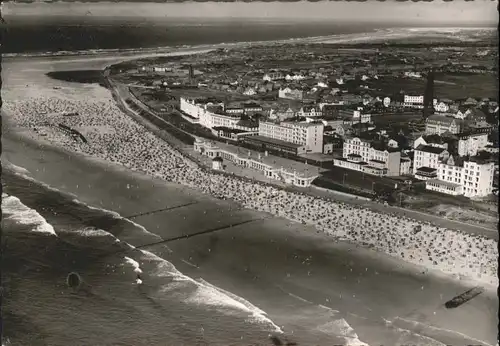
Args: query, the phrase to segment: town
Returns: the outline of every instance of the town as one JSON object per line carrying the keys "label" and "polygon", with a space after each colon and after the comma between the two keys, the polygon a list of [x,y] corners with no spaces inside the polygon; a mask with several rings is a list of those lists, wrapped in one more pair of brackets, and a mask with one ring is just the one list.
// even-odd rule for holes
{"label": "town", "polygon": [[484,198],[498,193],[498,104],[495,97],[494,62],[497,52],[487,47],[434,47],[426,51],[404,47],[342,48],[317,45],[287,46],[270,48],[264,47],[221,49],[200,55],[142,60],[116,65],[111,73],[113,79],[127,85],[130,93],[127,103],[138,103],[162,118],[196,137],[191,143],[196,151],[214,160],[213,168],[223,170],[231,164],[259,171],[263,177],[302,187],[313,185],[369,196],[387,196],[386,201],[403,203],[402,191],[406,194],[423,190],[444,195]]}
{"label": "town", "polygon": [[[170,107],[181,127],[203,139],[196,142],[195,149],[216,160],[214,168],[224,169],[221,159],[261,171],[264,176],[307,188],[315,180],[320,186],[346,189],[393,197],[396,190],[414,190],[424,186],[426,190],[455,196],[484,197],[498,192],[498,141],[497,136],[498,104],[491,89],[480,90],[491,80],[494,67],[488,65],[494,52],[487,49],[467,48],[433,49],[431,54],[421,54],[419,50],[405,53],[392,49],[387,52],[381,49],[331,49],[331,53],[324,47],[302,47],[275,49],[271,54],[267,48],[235,51],[222,50],[151,66],[146,63],[136,70],[129,70],[125,75],[136,83],[129,88],[131,97],[169,120],[173,117],[166,108]],[[471,96],[459,90],[463,82],[476,78],[478,85]],[[277,156],[305,163],[301,169],[295,165],[275,164]],[[307,164],[322,167],[312,174]],[[250,150],[238,155],[240,146]],[[474,61],[474,66],[463,62]]]}

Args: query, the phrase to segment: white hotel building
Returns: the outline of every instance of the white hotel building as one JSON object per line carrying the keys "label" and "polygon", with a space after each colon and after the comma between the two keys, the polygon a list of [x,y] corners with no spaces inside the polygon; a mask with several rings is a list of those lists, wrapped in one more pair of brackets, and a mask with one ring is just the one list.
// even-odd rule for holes
{"label": "white hotel building", "polygon": [[458,135],[458,152],[459,156],[475,156],[488,145],[488,133],[479,133],[477,134],[466,134]]}
{"label": "white hotel building", "polygon": [[180,110],[188,115],[193,118],[199,119],[201,115],[207,112],[207,106],[219,106],[224,107],[223,103],[200,102],[194,99],[189,99],[182,97],[180,99]]}
{"label": "white hotel building", "polygon": [[323,135],[324,125],[320,122],[284,122],[278,123],[261,121],[259,124],[259,136],[266,137],[304,146],[307,153],[322,153],[323,149]]}
{"label": "white hotel building", "polygon": [[437,179],[431,179],[426,181],[426,189],[452,195],[463,195],[466,197],[485,197],[492,193],[493,189],[494,169],[494,162],[484,162],[479,160],[471,159],[460,163],[455,161],[453,157],[449,157],[447,161],[439,164],[438,169],[438,175]]}
{"label": "white hotel building", "polygon": [[250,132],[256,132],[258,128],[250,127],[243,125],[240,121],[241,119],[239,114],[233,115],[216,114],[207,110],[207,106],[220,106],[224,107],[224,103],[213,104],[215,103],[196,103],[196,101],[187,99],[181,98],[180,103],[180,110],[195,119],[186,119],[194,123],[198,123],[203,126],[210,129],[217,127],[223,127]]}
{"label": "white hotel building", "polygon": [[414,151],[413,173],[416,178],[421,180],[436,179],[438,176],[438,168],[440,163],[449,159],[450,153],[444,148],[431,146],[427,145],[419,145]]}
{"label": "white hotel building", "polygon": [[384,148],[380,148],[374,147],[372,141],[356,137],[352,138],[346,138],[343,145],[343,157],[334,159],[334,165],[340,167],[352,170],[360,171],[369,174],[381,176],[399,176],[401,171],[401,154],[399,150],[388,147]]}

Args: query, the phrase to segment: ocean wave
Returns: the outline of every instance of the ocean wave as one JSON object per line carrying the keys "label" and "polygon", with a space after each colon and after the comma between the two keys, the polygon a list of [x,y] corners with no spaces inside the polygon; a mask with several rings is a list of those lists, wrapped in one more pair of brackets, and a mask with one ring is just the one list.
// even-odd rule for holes
{"label": "ocean wave", "polygon": [[136,228],[140,230],[144,233],[154,237],[158,239],[159,242],[163,239],[160,236],[154,233],[150,232],[144,227],[125,217],[114,211],[98,207],[95,207],[81,201],[75,198],[72,201],[77,204],[87,207],[89,209],[98,211],[113,217],[113,218],[121,220],[132,225]]}
{"label": "ocean wave", "polygon": [[[140,250],[144,255],[144,259],[152,262],[156,262],[157,267],[154,273],[155,276],[164,277],[173,277],[176,282],[182,281],[191,283],[195,285],[196,291],[184,302],[200,305],[215,306],[217,307],[233,309],[240,312],[243,312],[249,315],[249,321],[265,325],[270,326],[273,332],[283,334],[283,330],[268,318],[266,313],[253,305],[245,299],[211,284],[202,279],[195,280],[177,270],[173,264],[147,250]],[[163,288],[162,292],[169,292],[172,288],[170,283],[168,286]],[[222,310],[223,313],[230,311]]]}
{"label": "ocean wave", "polygon": [[5,197],[2,194],[2,212],[4,219],[11,220],[23,225],[33,225],[32,231],[50,235],[57,236],[57,235],[53,227],[35,210],[30,208],[23,204],[19,198],[13,196],[9,196]]}
{"label": "ocean wave", "polygon": [[93,227],[88,227],[75,231],[80,235],[86,237],[94,237],[113,238],[116,243],[120,242],[121,241],[112,234],[104,230]]}
{"label": "ocean wave", "polygon": [[355,332],[353,328],[349,325],[345,319],[336,319],[338,320],[331,321],[317,327],[316,329],[324,333],[344,338],[346,345],[353,346],[369,346],[369,345],[361,341],[358,336]]}
{"label": "ocean wave", "polygon": [[246,309],[246,311],[252,314],[252,320],[258,323],[265,324],[271,324],[274,328],[274,332],[281,333],[282,335],[283,331],[274,322],[267,317],[267,313],[252,304],[248,301],[243,298],[223,289],[213,285],[204,280],[200,278],[198,282],[202,284],[205,288],[209,288],[218,292],[221,294],[226,296],[238,303],[238,309],[242,306]]}

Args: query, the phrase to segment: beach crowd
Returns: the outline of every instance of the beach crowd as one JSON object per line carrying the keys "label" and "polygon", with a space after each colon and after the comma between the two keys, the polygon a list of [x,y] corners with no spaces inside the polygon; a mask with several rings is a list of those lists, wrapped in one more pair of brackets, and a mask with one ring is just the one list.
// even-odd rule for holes
{"label": "beach crowd", "polygon": [[[72,151],[83,153],[170,181],[194,188],[220,199],[229,199],[237,202],[244,207],[269,213],[313,226],[339,240],[347,240],[397,257],[405,261],[461,277],[470,278],[489,284],[498,285],[497,270],[498,248],[495,240],[437,227],[431,224],[392,214],[384,214],[360,207],[289,191],[273,186],[215,172],[200,165],[156,136],[126,115],[117,107],[112,99],[79,100],[53,96],[14,100],[4,102],[4,109],[18,126],[29,128],[43,138]],[[86,138],[87,142],[71,137],[59,129],[59,123],[78,131]]]}

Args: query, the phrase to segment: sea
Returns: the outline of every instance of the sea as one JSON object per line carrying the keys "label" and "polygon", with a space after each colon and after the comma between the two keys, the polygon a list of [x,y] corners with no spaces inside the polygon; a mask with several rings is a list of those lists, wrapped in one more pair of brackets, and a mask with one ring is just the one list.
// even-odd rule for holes
{"label": "sea", "polygon": [[365,24],[341,24],[329,22],[304,22],[260,20],[232,20],[228,19],[210,20],[183,18],[170,18],[163,21],[152,21],[132,19],[114,19],[98,17],[84,17],[47,19],[39,18],[35,20],[30,17],[13,17],[7,18],[4,28],[3,53],[15,53],[100,50],[107,49],[128,49],[183,46],[226,43],[281,40],[299,38],[325,36],[368,32],[383,28],[383,25]]}
{"label": "sea", "polygon": [[[181,273],[163,257],[171,251],[167,245],[158,245],[151,251],[134,247],[157,242],[161,239],[137,224],[115,213],[85,205],[74,198],[19,174],[20,168],[17,173],[3,171],[3,189],[2,195],[3,311],[4,345],[194,345],[267,344],[270,335],[281,335],[281,330],[260,309],[243,299],[201,280],[195,280]],[[77,285],[68,281],[72,274],[79,278]]]}
{"label": "sea", "polygon": [[[144,206],[134,204],[135,199],[143,201],[145,196],[126,195],[130,182],[114,185],[113,176],[99,175],[95,168],[87,172],[84,165],[50,152],[27,151],[18,166],[5,159],[14,146],[4,141],[2,160],[2,315],[3,331],[2,346],[27,345],[131,345],[367,345],[364,339],[370,335],[371,345],[445,345],[445,340],[464,345],[477,340],[454,332],[438,339],[435,331],[419,334],[415,330],[427,330],[428,316],[409,314],[411,324],[385,320],[368,306],[384,308],[408,286],[408,295],[421,296],[426,306],[440,303],[437,293],[429,301],[420,289],[430,282],[376,267],[374,261],[353,261],[351,253],[329,252],[309,244],[292,225],[271,227],[259,224],[233,235],[225,233],[186,243],[165,241],[178,225],[191,225],[182,232],[195,233],[210,222],[219,223],[215,208],[211,220],[199,216],[206,211],[193,208],[184,213],[173,211],[171,216],[150,221],[150,226],[141,226],[136,220]],[[3,52],[16,54],[45,52],[143,48],[248,41],[259,41],[365,32],[376,28],[332,24],[214,21],[204,23],[187,19],[158,24],[109,21],[103,19],[65,18],[55,22],[40,18],[36,21],[20,18],[7,22]],[[107,181],[106,186],[85,187],[87,200],[94,196],[95,203],[83,202],[78,193],[78,183],[90,182],[96,184]],[[487,300],[472,308],[469,316],[479,316],[491,306],[491,300]],[[169,189],[157,203],[172,203],[178,198]],[[143,183],[141,189],[153,194],[160,189]],[[233,212],[221,212],[222,221],[230,222]],[[392,286],[379,286],[391,277],[399,283]],[[397,307],[408,302],[394,300],[393,317],[397,315]],[[489,322],[471,330],[492,330]],[[98,203],[99,195],[111,207],[105,208]],[[34,171],[53,172],[36,174],[47,179],[33,179]],[[436,292],[443,290],[445,283],[434,284]],[[67,184],[67,190],[54,188],[58,184]],[[216,207],[216,202],[211,201],[203,205]],[[283,228],[295,233],[283,233]]]}

